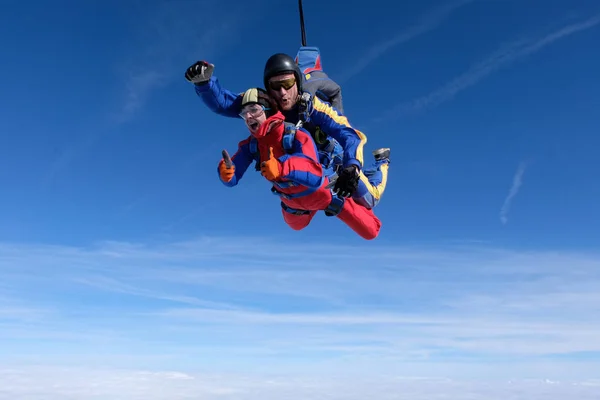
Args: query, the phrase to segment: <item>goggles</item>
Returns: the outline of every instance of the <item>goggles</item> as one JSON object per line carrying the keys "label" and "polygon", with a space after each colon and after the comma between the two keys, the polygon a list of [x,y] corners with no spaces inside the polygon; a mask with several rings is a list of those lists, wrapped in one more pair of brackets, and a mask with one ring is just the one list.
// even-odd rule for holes
{"label": "goggles", "polygon": [[244,106],[239,114],[242,118],[246,120],[248,118],[247,115],[250,114],[250,117],[255,118],[260,116],[264,111],[268,109],[263,106],[259,104],[249,104],[245,106]]}
{"label": "goggles", "polygon": [[290,78],[286,79],[277,81],[270,81],[269,84],[270,88],[275,91],[279,91],[282,87],[286,90],[288,90],[294,86],[296,82],[295,76]]}

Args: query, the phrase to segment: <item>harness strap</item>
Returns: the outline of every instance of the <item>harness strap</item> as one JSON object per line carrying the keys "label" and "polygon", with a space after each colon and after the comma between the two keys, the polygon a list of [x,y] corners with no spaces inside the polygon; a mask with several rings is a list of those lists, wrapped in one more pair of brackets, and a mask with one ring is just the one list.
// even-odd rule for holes
{"label": "harness strap", "polygon": [[[313,193],[321,187],[325,178],[326,177],[322,176],[319,183],[316,187],[310,188],[308,188],[305,190],[297,193],[289,194],[281,192],[276,188],[275,184],[280,184],[279,182],[275,182],[271,189],[272,193],[281,197],[288,199],[303,197]],[[283,183],[285,182],[280,182]]]}
{"label": "harness strap", "polygon": [[[332,193],[332,200],[328,206],[323,210],[326,216],[330,217],[333,216],[337,216],[341,211],[345,203],[345,198],[337,196],[337,195]],[[291,214],[298,215],[305,215],[310,213],[310,211],[306,210],[291,208],[281,201],[281,206],[283,210]],[[281,196],[283,197],[290,198],[289,196]]]}
{"label": "harness strap", "polygon": [[334,193],[332,193],[332,200],[325,210],[324,211],[325,215],[328,216],[337,216],[341,211],[345,202],[345,198],[341,197]]}
{"label": "harness strap", "polygon": [[[282,143],[283,147],[287,154],[291,154],[293,151],[296,129],[297,129],[295,125],[284,121],[284,133],[282,139]],[[258,148],[258,143],[256,138],[252,137],[249,144],[249,150],[255,161],[255,170],[260,171],[260,156]]]}
{"label": "harness strap", "polygon": [[281,206],[283,210],[291,214],[298,215],[303,215],[310,214],[310,212],[311,211],[292,208],[286,205],[285,203],[281,202]]}
{"label": "harness strap", "polygon": [[[317,187],[313,188],[309,188],[301,192],[293,194],[287,194],[277,190],[277,187],[281,189],[298,186],[298,184],[290,181],[286,182],[273,182],[272,193],[288,199],[302,197],[312,193],[322,186],[325,176],[322,176]],[[284,133],[282,139],[282,144],[287,154],[292,154],[293,152],[295,137],[297,129],[297,126],[288,122],[284,122]],[[257,139],[253,137],[250,141],[249,146],[249,150],[256,162],[255,167],[256,171],[260,170],[260,158]],[[330,153],[335,149],[335,142],[329,141],[325,145],[318,146],[322,149],[319,153],[320,163],[323,164],[321,160],[324,156],[327,160],[327,166],[332,162],[326,154],[322,154],[323,150]],[[298,156],[309,158],[307,155],[300,155]]]}
{"label": "harness strap", "polygon": [[282,143],[286,153],[291,154],[293,151],[293,146],[295,138],[296,130],[296,125],[286,122],[284,124],[284,133],[282,139]]}
{"label": "harness strap", "polygon": [[286,188],[298,186],[298,184],[292,181],[287,181],[285,182],[272,182],[274,186],[276,186],[281,189]]}
{"label": "harness strap", "polygon": [[326,169],[330,168],[335,156],[334,152],[335,148],[335,143],[332,138],[331,140],[327,140],[324,144],[318,145],[319,161],[322,166]]}
{"label": "harness strap", "polygon": [[329,153],[333,152],[333,151],[335,148],[335,143],[332,138],[332,140],[327,140],[325,146],[323,146],[323,150]]}
{"label": "harness strap", "polygon": [[260,171],[260,157],[258,151],[258,144],[256,138],[252,137],[250,141],[249,146],[249,150],[255,161],[255,169],[256,171]]}

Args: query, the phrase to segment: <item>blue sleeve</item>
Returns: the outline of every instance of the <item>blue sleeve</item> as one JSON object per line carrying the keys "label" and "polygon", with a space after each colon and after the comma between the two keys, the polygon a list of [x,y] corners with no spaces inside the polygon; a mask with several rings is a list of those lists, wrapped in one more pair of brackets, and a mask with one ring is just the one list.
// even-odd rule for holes
{"label": "blue sleeve", "polygon": [[[217,172],[219,179],[225,186],[232,187],[237,185],[242,178],[245,173],[247,169],[254,159],[250,152],[249,145],[249,139],[240,142],[238,146],[238,150],[231,158],[235,168],[234,172],[234,176],[230,182],[226,182],[221,179],[219,171],[219,167],[217,167]],[[221,160],[220,165],[223,161]]]}
{"label": "blue sleeve", "polygon": [[310,116],[310,121],[316,125],[326,134],[337,140],[343,148],[343,167],[354,165],[361,168],[364,163],[363,156],[363,148],[366,141],[366,136],[361,132],[351,127],[346,117],[340,114],[328,104],[323,102],[317,97],[313,97],[313,110]]}
{"label": "blue sleeve", "polygon": [[242,96],[222,87],[217,78],[213,75],[207,83],[202,85],[194,85],[196,94],[200,97],[207,107],[213,112],[222,116],[234,118],[241,118],[239,114],[241,107]]}
{"label": "blue sleeve", "polygon": [[333,160],[333,164],[336,165],[343,165],[343,159],[344,153],[343,149],[340,144],[336,141],[333,152],[332,151]]}

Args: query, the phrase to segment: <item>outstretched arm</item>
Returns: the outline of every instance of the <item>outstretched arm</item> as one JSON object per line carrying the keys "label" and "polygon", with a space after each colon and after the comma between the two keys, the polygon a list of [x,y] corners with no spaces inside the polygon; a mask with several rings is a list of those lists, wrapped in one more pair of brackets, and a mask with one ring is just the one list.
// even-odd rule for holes
{"label": "outstretched arm", "polygon": [[241,109],[242,96],[227,89],[222,87],[219,82],[217,77],[213,75],[206,83],[194,85],[196,93],[202,100],[206,106],[214,112],[222,116],[233,118],[240,118],[239,114]]}
{"label": "outstretched arm", "polygon": [[227,117],[238,118],[241,107],[242,96],[224,88],[220,85],[217,78],[213,75],[214,65],[205,61],[198,61],[186,69],[185,76],[186,80],[194,84],[196,93],[203,101],[209,109],[218,114]]}
{"label": "outstretched arm", "polygon": [[242,178],[247,169],[253,160],[252,154],[250,153],[249,146],[250,139],[249,138],[239,142],[237,152],[230,158],[233,165],[234,173],[230,181],[225,180],[222,173],[223,166],[225,163],[225,159],[221,159],[218,165],[218,172],[220,181],[225,185],[229,187],[236,186]]}

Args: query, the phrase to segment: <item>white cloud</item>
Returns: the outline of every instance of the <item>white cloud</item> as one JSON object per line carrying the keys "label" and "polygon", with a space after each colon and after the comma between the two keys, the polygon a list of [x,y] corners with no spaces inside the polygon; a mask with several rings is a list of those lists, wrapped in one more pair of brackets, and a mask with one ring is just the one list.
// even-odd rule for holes
{"label": "white cloud", "polygon": [[517,194],[522,184],[522,178],[527,166],[523,161],[519,166],[513,178],[513,182],[508,194],[502,206],[500,213],[500,219],[503,224],[506,224],[508,221],[508,213],[510,209],[511,204],[514,198]]}
{"label": "white cloud", "polygon": [[87,247],[0,243],[0,280],[5,306],[0,312],[0,337],[7,347],[3,359],[6,367],[28,364],[101,366],[140,369],[148,368],[171,369],[188,374],[208,367],[213,373],[249,369],[263,377],[282,372],[288,378],[317,371],[325,376],[364,373],[363,378],[380,382],[388,374],[448,377],[454,379],[538,378],[587,380],[596,361],[576,356],[600,351],[600,254],[559,251],[514,251],[469,243],[429,247],[392,247],[380,244],[334,248],[324,243],[303,243],[313,253],[305,256],[273,238],[208,237],[176,243],[132,243],[106,242]]}
{"label": "white cloud", "polygon": [[370,398],[385,400],[399,399],[426,400],[446,398],[460,400],[562,400],[567,399],[596,400],[600,389],[600,381],[591,380],[579,381],[557,381],[548,379],[475,381],[471,380],[456,380],[434,377],[404,377],[392,373],[374,377],[337,374],[330,376],[320,376],[316,374],[292,376],[279,374],[257,374],[251,371],[240,374],[192,373],[164,370],[141,370],[53,367],[22,367],[0,370],[0,381],[4,382],[0,391],[0,400],[59,400],[68,399],[89,400],[93,399],[138,400],[181,400],[185,399],[226,400],[240,399],[249,400],[310,399],[355,400]]}
{"label": "white cloud", "polygon": [[439,88],[428,94],[418,98],[408,103],[402,103],[385,112],[378,120],[393,118],[404,113],[420,111],[428,107],[436,106],[451,99],[460,92],[476,84],[496,71],[501,68],[506,67],[519,60],[543,49],[554,42],[572,35],[596,27],[600,22],[600,15],[594,15],[586,20],[566,26],[543,37],[534,39],[522,38],[499,49],[480,62],[474,65],[462,74]]}

